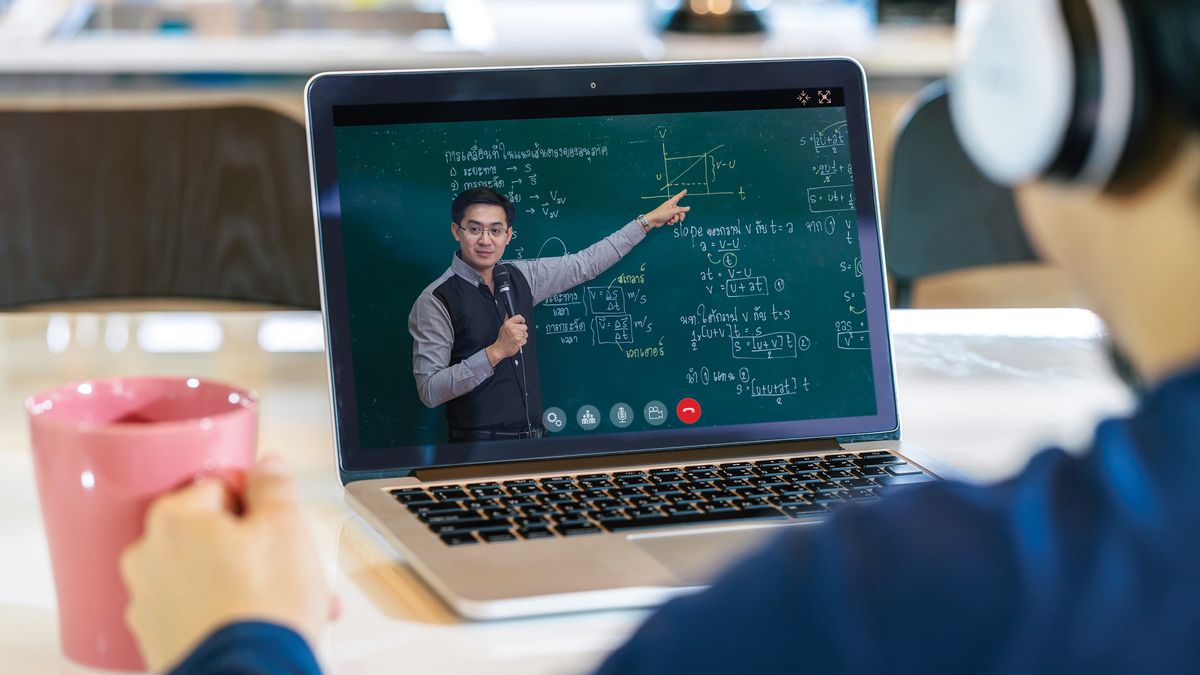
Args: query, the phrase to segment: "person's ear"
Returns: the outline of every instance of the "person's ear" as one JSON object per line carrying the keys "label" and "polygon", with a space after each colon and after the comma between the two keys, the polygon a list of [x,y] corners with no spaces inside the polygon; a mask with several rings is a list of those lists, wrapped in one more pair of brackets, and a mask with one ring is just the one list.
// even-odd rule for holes
{"label": "person's ear", "polygon": [[459,229],[456,223],[451,222],[450,226],[452,237],[457,241],[461,241]]}

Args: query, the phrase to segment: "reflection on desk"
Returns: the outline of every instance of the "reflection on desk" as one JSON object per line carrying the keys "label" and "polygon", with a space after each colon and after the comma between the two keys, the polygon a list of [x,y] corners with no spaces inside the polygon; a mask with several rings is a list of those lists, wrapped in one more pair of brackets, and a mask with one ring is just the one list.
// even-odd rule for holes
{"label": "reflection on desk", "polygon": [[[128,313],[114,314],[0,314],[0,554],[7,563],[0,584],[0,648],[8,672],[83,672],[63,660],[58,649],[52,578],[38,510],[22,399],[31,393],[65,381],[122,374],[184,374],[225,380],[251,387],[261,394],[261,450],[284,455],[296,472],[299,494],[344,609],[342,619],[330,627],[319,653],[329,673],[422,672],[556,673],[585,671],[634,629],[645,613],[633,611],[595,613],[516,621],[468,624],[457,619],[344,504],[336,476],[320,315],[313,313]],[[1108,369],[1096,318],[1080,310],[915,310],[891,314],[904,438],[973,479],[994,480],[1014,472],[1038,446],[1056,440],[1075,445],[1085,442],[1097,417],[1128,410],[1133,400]]]}

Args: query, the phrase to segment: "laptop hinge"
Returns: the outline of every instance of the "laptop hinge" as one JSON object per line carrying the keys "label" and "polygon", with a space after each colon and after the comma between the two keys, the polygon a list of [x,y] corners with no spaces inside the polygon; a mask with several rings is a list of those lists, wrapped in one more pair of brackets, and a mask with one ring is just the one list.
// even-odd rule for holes
{"label": "laptop hinge", "polygon": [[467,466],[418,469],[413,474],[418,480],[431,482],[493,478],[505,475],[523,475],[545,473],[570,473],[632,468],[641,465],[681,464],[733,461],[777,455],[795,455],[836,450],[840,446],[835,439],[813,439],[813,440],[727,445],[707,448],[665,451],[654,451],[585,457],[483,464]]}

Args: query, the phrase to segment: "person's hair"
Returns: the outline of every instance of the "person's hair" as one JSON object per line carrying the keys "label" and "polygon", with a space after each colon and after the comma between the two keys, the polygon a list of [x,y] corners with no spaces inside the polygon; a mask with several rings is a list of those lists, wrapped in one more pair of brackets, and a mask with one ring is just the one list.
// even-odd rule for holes
{"label": "person's hair", "polygon": [[1129,0],[1135,11],[1141,17],[1142,43],[1148,53],[1157,95],[1169,105],[1193,130],[1200,130],[1200,74],[1196,64],[1200,57],[1200,4],[1195,0]]}
{"label": "person's hair", "polygon": [[515,208],[510,200],[490,187],[479,187],[466,190],[457,195],[451,206],[451,212],[452,222],[460,225],[467,209],[475,204],[484,204],[500,206],[504,210],[506,224],[511,227],[515,219]]}

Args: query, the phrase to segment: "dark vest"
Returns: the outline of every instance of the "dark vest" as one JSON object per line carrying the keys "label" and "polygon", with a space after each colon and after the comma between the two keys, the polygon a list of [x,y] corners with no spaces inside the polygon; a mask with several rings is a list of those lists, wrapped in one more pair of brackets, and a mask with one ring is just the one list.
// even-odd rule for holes
{"label": "dark vest", "polygon": [[[496,364],[494,374],[471,391],[447,402],[444,407],[450,429],[501,431],[524,431],[527,427],[524,404],[521,399],[522,383],[520,365],[513,365],[521,358],[519,353]],[[445,306],[452,322],[454,340],[449,365],[453,366],[495,342],[505,314],[503,302],[482,283],[477,286],[454,273],[431,293]],[[531,289],[523,274],[512,265],[504,265],[511,275],[516,313],[526,318],[530,338],[524,347],[525,371],[527,382],[529,421],[536,429],[541,423],[541,399]]]}

